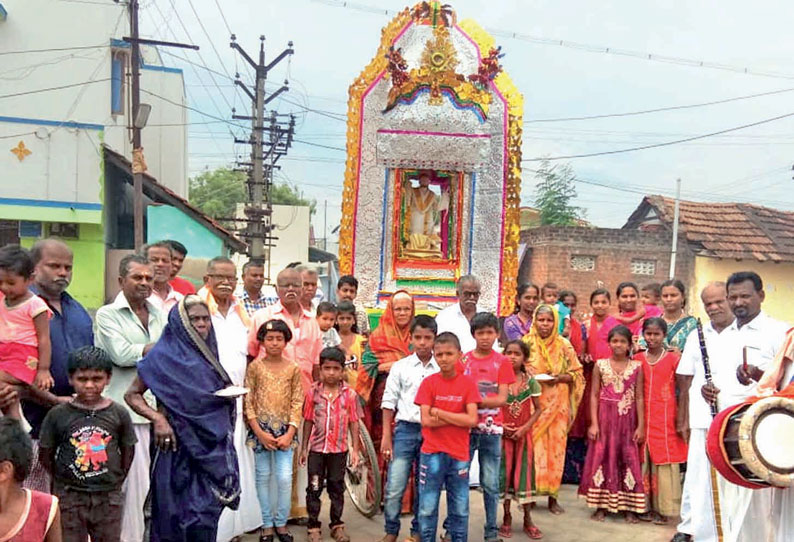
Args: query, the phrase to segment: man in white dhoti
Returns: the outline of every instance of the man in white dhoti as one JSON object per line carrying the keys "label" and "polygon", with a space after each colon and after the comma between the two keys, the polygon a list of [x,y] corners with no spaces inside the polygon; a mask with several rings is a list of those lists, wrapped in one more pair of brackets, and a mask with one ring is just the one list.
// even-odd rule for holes
{"label": "man in white dhoti", "polygon": [[[209,261],[204,279],[204,286],[197,294],[207,303],[218,346],[218,360],[235,386],[243,386],[247,367],[247,338],[250,321],[244,306],[233,294],[237,280],[237,270],[233,261],[225,257],[216,257]],[[237,399],[234,429],[234,446],[237,453],[241,487],[240,502],[236,511],[225,507],[220,517],[217,534],[217,542],[227,542],[259,527],[262,522],[254,475],[254,457],[252,449],[246,445],[247,429],[243,420],[242,397]]]}
{"label": "man in white dhoti", "polygon": [[[714,520],[715,504],[713,498],[712,469],[706,454],[706,437],[712,418],[709,406],[703,394],[706,383],[704,369],[697,332],[693,331],[687,339],[677,371],[678,386],[682,391],[679,397],[677,428],[682,433],[689,432],[687,470],[682,494],[681,521],[671,542],[686,542],[694,539],[700,542],[717,542],[717,533]],[[716,387],[721,387],[722,381],[734,379],[734,367],[725,364],[725,359],[719,350],[720,345],[719,336],[733,322],[734,317],[728,305],[725,283],[718,282],[706,285],[701,294],[704,309],[710,320],[703,328],[706,347],[710,361],[710,367]]]}
{"label": "man in white dhoti", "polygon": [[[761,279],[755,272],[738,272],[730,276],[727,282],[728,302],[737,320],[726,330],[726,360],[735,367],[736,379],[730,383],[729,394],[734,397],[733,403],[720,404],[720,409],[741,402],[756,394],[756,383],[772,363],[783,342],[789,326],[766,315],[760,308],[765,296]],[[786,540],[778,537],[771,518],[774,506],[774,493],[772,489],[751,490],[725,482],[722,511],[724,538],[725,542],[774,542]]]}

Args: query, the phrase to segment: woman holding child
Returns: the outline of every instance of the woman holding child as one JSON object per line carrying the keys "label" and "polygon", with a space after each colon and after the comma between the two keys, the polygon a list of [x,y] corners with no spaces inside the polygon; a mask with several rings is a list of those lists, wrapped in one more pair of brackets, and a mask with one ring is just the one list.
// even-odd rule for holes
{"label": "woman holding child", "polygon": [[548,495],[548,508],[554,515],[565,512],[557,502],[564,466],[568,431],[577,411],[584,387],[581,365],[571,344],[559,334],[558,314],[551,305],[541,303],[536,310],[530,331],[522,339],[530,348],[528,370],[541,383],[542,391],[540,402],[542,412],[532,427],[532,436],[534,444],[534,481],[535,495]]}
{"label": "woman holding child", "polygon": [[[239,469],[233,440],[235,404],[233,399],[218,396],[214,393],[232,384],[230,378],[218,361],[218,348],[207,305],[196,295],[188,295],[169,313],[168,322],[159,341],[138,364],[138,375],[124,397],[132,409],[152,422],[156,449],[152,462],[151,501],[151,541],[215,542],[219,518],[224,507],[237,508],[240,495]],[[142,395],[150,389],[157,399],[158,411],[149,406]]]}

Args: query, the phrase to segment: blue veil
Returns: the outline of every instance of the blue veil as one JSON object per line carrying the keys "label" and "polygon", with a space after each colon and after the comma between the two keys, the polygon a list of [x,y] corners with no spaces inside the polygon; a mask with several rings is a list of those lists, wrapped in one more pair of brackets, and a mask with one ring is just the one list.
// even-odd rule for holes
{"label": "blue veil", "polygon": [[[231,380],[218,361],[217,341],[212,328],[205,342],[188,321],[187,308],[193,304],[204,303],[195,296],[187,296],[170,311],[167,324],[158,342],[137,365],[138,375],[163,407],[176,436],[178,449],[176,453],[159,453],[158,463],[171,463],[167,468],[172,493],[199,489],[203,493],[205,489],[223,505],[234,507],[240,492],[239,471],[236,453],[233,444],[235,400],[214,396],[215,392],[231,384]],[[158,476],[156,465],[152,476]],[[173,493],[172,497],[177,499],[181,496]]]}

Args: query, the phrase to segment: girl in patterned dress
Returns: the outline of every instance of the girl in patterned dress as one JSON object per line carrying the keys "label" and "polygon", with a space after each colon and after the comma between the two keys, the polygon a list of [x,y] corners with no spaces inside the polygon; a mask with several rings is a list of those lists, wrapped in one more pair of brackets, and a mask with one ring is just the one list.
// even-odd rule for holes
{"label": "girl in patterned dress", "polygon": [[631,359],[632,332],[625,326],[619,324],[609,332],[608,339],[612,354],[610,358],[596,361],[592,376],[592,389],[590,399],[592,421],[588,433],[590,442],[578,494],[585,498],[589,507],[597,509],[591,517],[596,521],[603,521],[607,511],[612,513],[625,512],[626,521],[633,524],[638,521],[637,515],[646,512],[646,502],[642,474],[639,447],[644,438],[644,386],[641,362]]}
{"label": "girl in patterned dress", "polygon": [[512,340],[505,345],[504,353],[512,362],[517,381],[509,385],[507,403],[502,408],[504,420],[504,437],[502,441],[501,491],[504,499],[504,509],[503,524],[499,531],[500,536],[512,537],[511,501],[515,499],[524,510],[523,530],[532,539],[542,538],[542,533],[532,521],[530,510],[533,486],[532,476],[533,466],[533,449],[531,428],[540,415],[541,411],[540,396],[542,392],[540,385],[526,369],[529,356],[529,348],[522,340]]}

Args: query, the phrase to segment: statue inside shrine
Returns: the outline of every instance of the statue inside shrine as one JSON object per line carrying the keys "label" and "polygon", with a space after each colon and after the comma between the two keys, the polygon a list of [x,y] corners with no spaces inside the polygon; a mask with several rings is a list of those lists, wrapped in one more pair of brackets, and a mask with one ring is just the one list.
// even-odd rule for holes
{"label": "statue inside shrine", "polygon": [[414,187],[407,181],[404,187],[404,210],[405,208],[403,246],[402,255],[409,258],[432,259],[442,258],[442,239],[440,235],[440,225],[441,213],[447,211],[449,206],[449,192],[442,188],[440,196],[431,189],[432,176],[430,172],[422,171],[418,178],[418,186]]}

